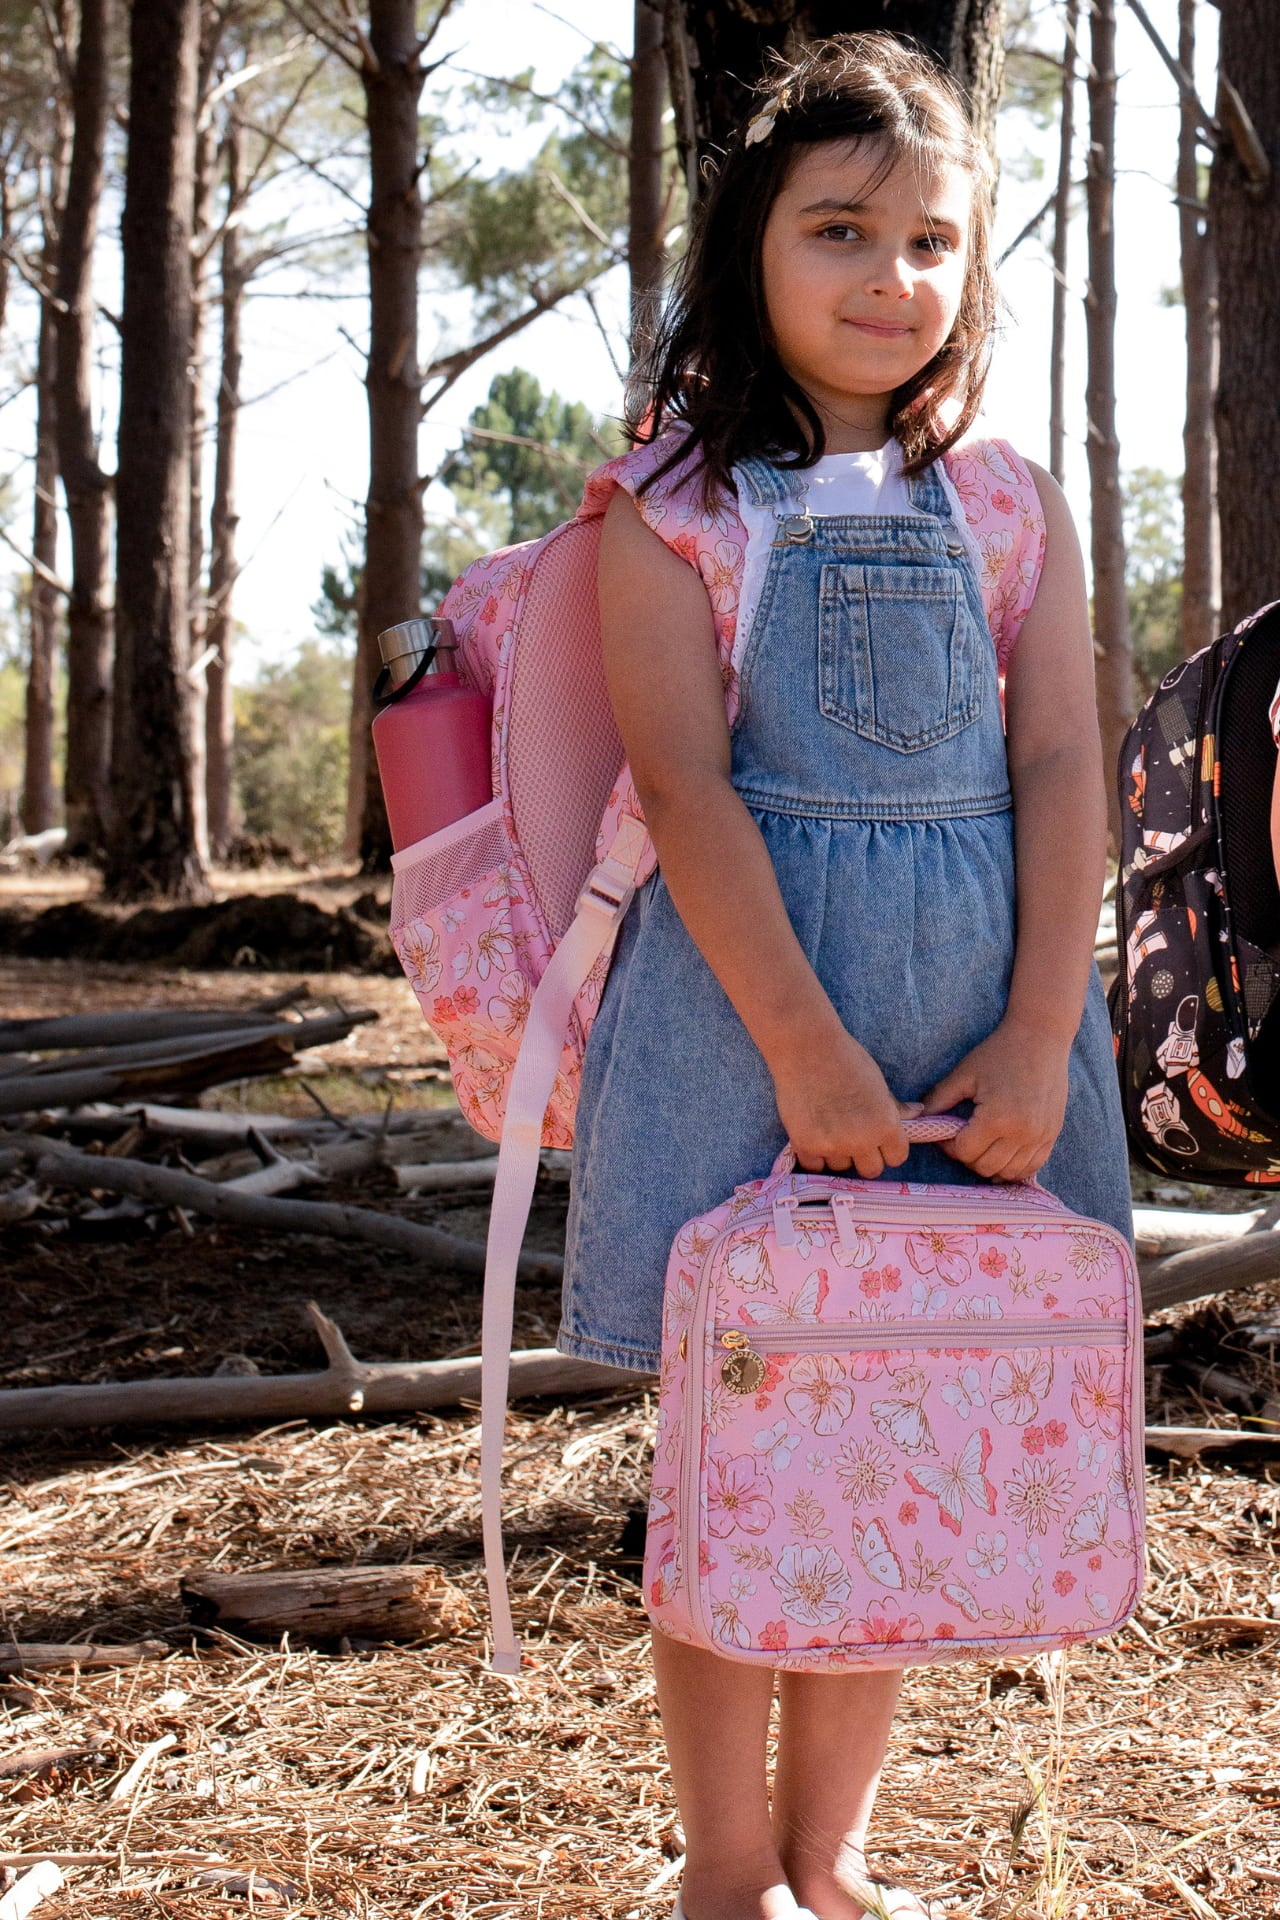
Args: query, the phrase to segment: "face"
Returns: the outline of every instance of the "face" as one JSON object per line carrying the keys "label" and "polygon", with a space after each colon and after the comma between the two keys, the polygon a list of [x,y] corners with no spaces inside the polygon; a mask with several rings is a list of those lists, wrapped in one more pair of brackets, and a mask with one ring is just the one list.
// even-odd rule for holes
{"label": "face", "polygon": [[956,165],[920,171],[900,161],[882,178],[884,147],[869,140],[801,149],[768,215],[762,245],[763,289],[774,342],[784,368],[813,401],[827,429],[829,451],[838,452],[879,445],[886,431],[890,394],[930,361],[952,332],[963,290],[972,190],[968,175]]}

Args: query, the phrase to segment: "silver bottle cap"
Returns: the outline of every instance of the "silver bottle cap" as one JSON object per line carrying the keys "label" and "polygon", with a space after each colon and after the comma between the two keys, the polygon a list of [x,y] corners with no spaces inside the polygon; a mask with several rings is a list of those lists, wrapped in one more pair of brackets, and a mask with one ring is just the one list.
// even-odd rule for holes
{"label": "silver bottle cap", "polygon": [[400,686],[410,678],[428,651],[435,648],[435,658],[427,673],[452,671],[455,663],[444,656],[456,649],[458,645],[452,620],[437,616],[404,621],[381,632],[378,637],[379,649],[392,686]]}

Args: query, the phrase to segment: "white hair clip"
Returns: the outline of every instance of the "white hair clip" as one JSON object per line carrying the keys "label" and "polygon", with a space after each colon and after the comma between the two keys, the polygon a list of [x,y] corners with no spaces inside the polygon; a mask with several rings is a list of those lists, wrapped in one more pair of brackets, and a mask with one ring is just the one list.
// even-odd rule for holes
{"label": "white hair clip", "polygon": [[744,145],[749,146],[766,142],[772,134],[778,112],[786,107],[789,98],[785,90],[773,98],[760,112],[749,121],[745,134]]}

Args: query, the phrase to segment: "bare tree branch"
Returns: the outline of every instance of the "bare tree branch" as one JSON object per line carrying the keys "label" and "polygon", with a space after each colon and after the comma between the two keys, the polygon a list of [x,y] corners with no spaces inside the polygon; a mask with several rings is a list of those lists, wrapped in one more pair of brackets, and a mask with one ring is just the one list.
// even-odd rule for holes
{"label": "bare tree branch", "polygon": [[[532,306],[513,317],[489,334],[465,348],[431,362],[422,374],[423,383],[437,378],[441,384],[422,404],[422,417],[426,415],[466,371],[489,352],[517,334],[532,322],[576,293],[582,292],[597,275],[593,274],[583,280],[536,295]],[[615,251],[606,266],[618,265],[623,256]]]}
{"label": "bare tree branch", "polygon": [[584,115],[555,95],[546,94],[520,80],[488,75],[473,70],[454,66],[454,72],[514,92],[518,92],[556,110],[575,123],[592,139],[606,151],[625,159],[627,155],[627,147],[624,141],[600,129]]}
{"label": "bare tree branch", "polygon": [[1211,148],[1216,146],[1221,129],[1219,123],[1205,108],[1199,98],[1193,79],[1165,44],[1141,0],[1127,0],[1130,8],[1184,97],[1193,105],[1200,121],[1200,133]]}

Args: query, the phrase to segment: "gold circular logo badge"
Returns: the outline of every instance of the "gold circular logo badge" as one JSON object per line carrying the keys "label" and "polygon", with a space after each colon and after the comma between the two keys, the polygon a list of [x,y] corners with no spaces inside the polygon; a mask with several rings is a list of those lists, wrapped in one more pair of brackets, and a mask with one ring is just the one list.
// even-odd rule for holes
{"label": "gold circular logo badge", "polygon": [[766,1367],[762,1358],[750,1349],[740,1348],[727,1353],[722,1363],[721,1372],[722,1383],[729,1391],[742,1396],[752,1395],[758,1392],[765,1379]]}

